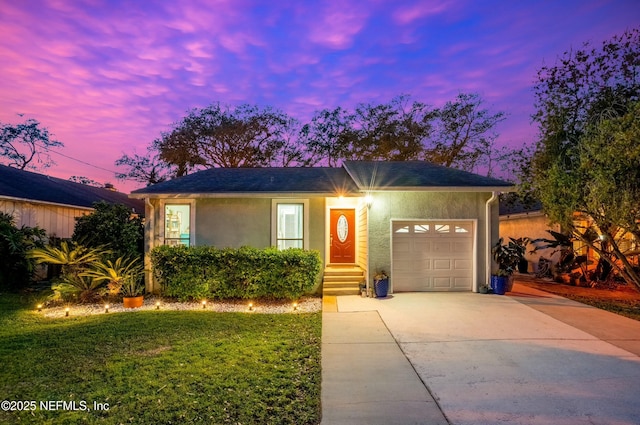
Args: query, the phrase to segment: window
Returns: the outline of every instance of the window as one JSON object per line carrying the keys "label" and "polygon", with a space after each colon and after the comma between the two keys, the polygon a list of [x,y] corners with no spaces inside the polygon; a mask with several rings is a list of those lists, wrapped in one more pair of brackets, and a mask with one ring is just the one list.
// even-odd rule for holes
{"label": "window", "polygon": [[450,231],[450,226],[447,224],[436,224],[435,227],[435,231],[438,233],[449,233]]}
{"label": "window", "polygon": [[281,250],[289,248],[304,248],[304,204],[300,203],[278,203],[276,210],[276,247]]}
{"label": "window", "polygon": [[190,246],[190,205],[172,204],[170,205],[165,205],[165,230],[164,234],[165,238],[164,245],[181,245]]}

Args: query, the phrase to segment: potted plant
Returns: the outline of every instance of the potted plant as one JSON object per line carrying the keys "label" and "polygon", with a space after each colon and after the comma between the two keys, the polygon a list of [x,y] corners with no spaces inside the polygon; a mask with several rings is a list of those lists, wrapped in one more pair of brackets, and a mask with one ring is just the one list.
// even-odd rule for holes
{"label": "potted plant", "polygon": [[119,257],[113,262],[109,260],[102,262],[96,262],[90,270],[86,271],[83,275],[91,278],[97,282],[106,282],[109,294],[113,296],[119,294],[123,295],[124,307],[129,308],[139,307],[142,305],[144,288],[141,282],[143,270],[139,258],[133,258]]}
{"label": "potted plant", "polygon": [[517,267],[519,273],[528,274],[528,262],[525,257],[526,251],[526,246],[530,243],[530,239],[527,237],[516,238],[510,238],[510,245],[513,244],[513,247],[519,256],[519,261]]}
{"label": "potted plant", "polygon": [[506,292],[511,290],[512,282],[511,278],[521,258],[518,248],[515,243],[503,244],[503,238],[500,238],[496,244],[492,248],[492,255],[498,266],[497,271],[491,276],[491,286],[495,294],[503,295]]}
{"label": "potted plant", "polygon": [[122,286],[120,291],[123,296],[123,304],[125,308],[137,308],[142,306],[144,301],[144,287],[141,282],[139,276],[138,278],[128,277],[124,282]]}
{"label": "potted plant", "polygon": [[389,278],[385,271],[381,270],[381,271],[377,272],[374,278],[374,286],[375,294],[377,298],[383,298],[387,296],[389,287]]}

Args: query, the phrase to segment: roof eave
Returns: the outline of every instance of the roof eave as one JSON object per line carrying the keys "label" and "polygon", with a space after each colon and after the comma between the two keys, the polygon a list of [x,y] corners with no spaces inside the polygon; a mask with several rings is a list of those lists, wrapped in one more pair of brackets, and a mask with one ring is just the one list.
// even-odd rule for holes
{"label": "roof eave", "polygon": [[411,187],[392,187],[361,189],[364,192],[375,192],[398,191],[420,191],[443,192],[448,192],[452,191],[457,192],[511,192],[516,191],[516,186],[413,186]]}
{"label": "roof eave", "polygon": [[21,202],[33,204],[38,204],[54,206],[69,208],[81,209],[83,210],[92,211],[95,209],[92,207],[84,206],[72,204],[59,203],[55,202],[24,198],[0,195],[0,201],[4,201]]}
{"label": "roof eave", "polygon": [[176,199],[215,198],[254,198],[295,197],[336,197],[340,196],[351,197],[360,197],[365,195],[360,192],[347,192],[343,193],[335,192],[218,192],[214,193],[133,193],[129,195],[130,198],[139,199],[153,199],[157,198]]}

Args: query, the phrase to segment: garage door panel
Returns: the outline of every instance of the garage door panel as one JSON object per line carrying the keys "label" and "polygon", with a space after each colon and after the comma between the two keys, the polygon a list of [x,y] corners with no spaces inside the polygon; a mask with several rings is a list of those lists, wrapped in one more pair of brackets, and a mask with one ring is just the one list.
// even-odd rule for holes
{"label": "garage door panel", "polygon": [[473,282],[473,231],[473,223],[462,222],[428,221],[417,223],[410,223],[404,222],[394,223],[394,228],[402,229],[402,232],[393,234],[392,246],[393,252],[393,274],[392,283],[394,291],[432,291],[471,290]]}
{"label": "garage door panel", "polygon": [[454,270],[458,270],[471,271],[472,269],[472,261],[468,259],[455,259],[453,262],[453,268]]}
{"label": "garage door panel", "polygon": [[451,260],[447,259],[437,259],[433,261],[434,265],[434,270],[446,270],[448,273],[451,269]]}
{"label": "garage door panel", "polygon": [[466,289],[471,288],[472,284],[472,282],[471,278],[467,277],[457,277],[453,278],[453,288],[456,289]]}

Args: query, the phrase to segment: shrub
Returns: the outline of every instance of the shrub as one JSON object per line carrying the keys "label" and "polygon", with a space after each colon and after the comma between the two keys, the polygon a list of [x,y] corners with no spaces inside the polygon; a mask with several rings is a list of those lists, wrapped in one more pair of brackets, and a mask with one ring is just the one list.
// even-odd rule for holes
{"label": "shrub", "polygon": [[77,218],[72,238],[74,242],[92,248],[98,248],[107,247],[111,252],[107,258],[113,261],[120,257],[138,257],[142,259],[144,251],[143,241],[144,237],[144,229],[141,218],[133,215],[131,209],[119,204],[110,204],[103,201],[92,204],[95,210],[91,213]]}
{"label": "shrub", "polygon": [[19,228],[15,226],[15,222],[12,215],[0,212],[0,290],[14,290],[23,288],[28,285],[34,268],[34,261],[27,256],[28,250],[35,247],[44,247],[45,231],[37,227],[22,226]]}
{"label": "shrub", "polygon": [[154,249],[151,254],[155,278],[159,281],[162,287],[163,295],[185,299],[213,298],[226,299],[232,298],[251,299],[268,298],[295,299],[312,290],[315,285],[321,269],[321,260],[318,252],[299,249],[291,249],[280,251],[274,248],[260,249],[248,247],[219,249],[212,247],[176,247],[162,246]]}
{"label": "shrub", "polygon": [[41,248],[32,249],[27,256],[39,264],[60,265],[62,270],[61,275],[51,287],[55,292],[55,298],[68,300],[75,296],[82,302],[95,302],[106,292],[101,280],[93,279],[85,273],[91,265],[100,262],[102,256],[109,252],[95,248],[89,248],[73,243],[62,241],[59,247],[49,245]]}

